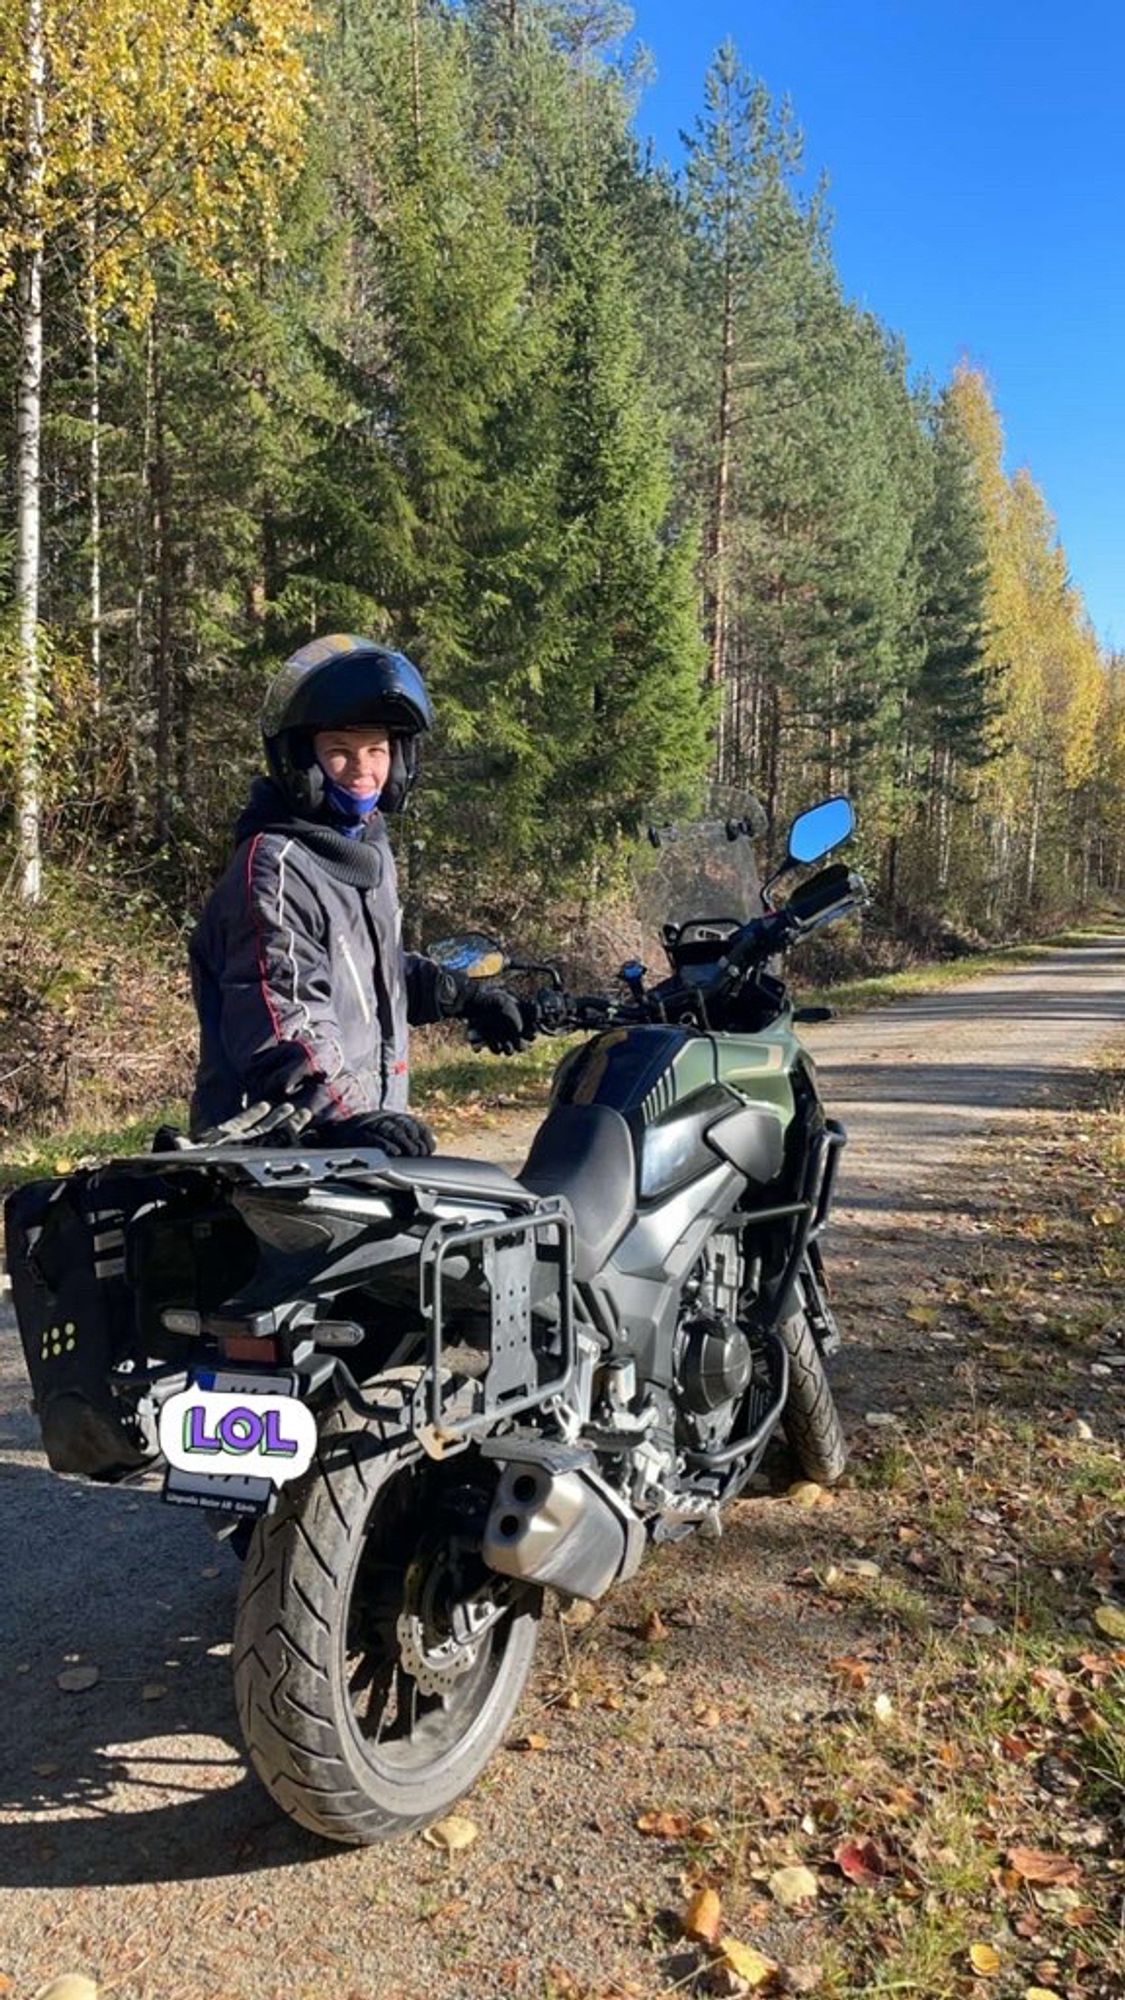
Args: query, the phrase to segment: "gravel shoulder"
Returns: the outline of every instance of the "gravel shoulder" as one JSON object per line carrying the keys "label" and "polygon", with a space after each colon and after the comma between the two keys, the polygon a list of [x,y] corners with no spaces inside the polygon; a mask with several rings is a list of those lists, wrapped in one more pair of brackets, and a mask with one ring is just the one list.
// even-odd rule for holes
{"label": "gravel shoulder", "polygon": [[[17,2000],[57,1972],[84,1971],[125,2000],[165,1995],[335,2000],[547,1996],[547,1967],[645,1995],[666,1990],[673,1974],[655,1984],[647,1913],[678,1900],[670,1859],[635,1823],[651,1807],[683,1805],[700,1815],[744,1806],[756,1751],[797,1715],[813,1725],[833,1700],[824,1663],[872,1641],[862,1603],[825,1604],[796,1581],[810,1564],[854,1559],[864,1546],[864,1496],[846,1488],[831,1509],[809,1513],[769,1495],[738,1503],[720,1543],[695,1540],[655,1554],[580,1633],[551,1620],[516,1734],[462,1808],[481,1829],[475,1845],[451,1861],[419,1840],[391,1850],[330,1850],[282,1820],[241,1759],[227,1662],[238,1566],[195,1517],[162,1507],[155,1494],[91,1489],[46,1473],[9,1315],[0,1314],[0,1540],[6,1589],[0,1607],[0,1965]],[[982,1168],[1021,1151],[1044,1113],[1081,1104],[1099,1051],[1125,1028],[1125,939],[1103,937],[1002,975],[807,1031],[828,1099],[850,1130],[835,1221],[826,1244],[845,1338],[837,1369],[841,1406],[853,1431],[873,1408],[905,1419],[946,1395],[950,1356],[906,1316],[905,1299],[919,1276],[969,1271],[991,1200]],[[522,1116],[460,1142],[464,1151],[519,1163],[536,1121]],[[76,1663],[98,1665],[98,1684],[79,1694],[60,1691],[55,1676]],[[650,1641],[654,1606],[665,1637]]]}

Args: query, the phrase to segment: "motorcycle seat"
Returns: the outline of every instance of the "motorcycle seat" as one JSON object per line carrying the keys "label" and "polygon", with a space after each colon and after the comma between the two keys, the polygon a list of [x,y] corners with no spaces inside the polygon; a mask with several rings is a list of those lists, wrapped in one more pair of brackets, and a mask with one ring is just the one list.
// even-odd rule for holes
{"label": "motorcycle seat", "polygon": [[626,1119],[610,1105],[556,1105],[537,1133],[529,1155],[517,1178],[523,1187],[538,1195],[561,1195],[569,1202],[575,1221],[575,1278],[581,1282],[592,1278],[608,1259],[636,1210],[636,1173],[633,1141]]}

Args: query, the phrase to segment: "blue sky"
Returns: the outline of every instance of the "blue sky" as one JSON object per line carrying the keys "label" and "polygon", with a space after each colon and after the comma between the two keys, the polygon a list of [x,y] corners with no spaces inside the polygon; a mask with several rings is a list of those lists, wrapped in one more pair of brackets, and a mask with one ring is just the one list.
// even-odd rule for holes
{"label": "blue sky", "polygon": [[805,135],[808,167],[828,173],[837,263],[847,291],[903,336],[914,367],[944,381],[962,355],[984,369],[1005,426],[1008,471],[1027,464],[1054,514],[1073,576],[1102,640],[1125,650],[1125,7],[1103,0],[1048,6],[1037,0],[803,0],[634,0],[635,34],[655,59],[656,76],[642,97],[635,125],[662,158],[680,163],[680,130],[691,128],[702,103],[702,80],[717,45],[730,34],[748,66],[779,97],[788,91]]}

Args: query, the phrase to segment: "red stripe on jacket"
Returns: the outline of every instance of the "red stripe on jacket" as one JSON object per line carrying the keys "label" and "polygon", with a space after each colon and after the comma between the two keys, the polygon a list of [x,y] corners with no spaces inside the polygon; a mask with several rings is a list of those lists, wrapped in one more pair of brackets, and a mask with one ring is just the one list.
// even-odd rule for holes
{"label": "red stripe on jacket", "polygon": [[258,847],[264,835],[260,832],[252,838],[248,852],[246,875],[246,888],[248,904],[258,943],[258,960],[260,992],[277,1042],[293,1041],[303,1051],[314,1074],[319,1076],[338,1110],[344,1116],[350,1115],[349,1108],[321,1068],[309,1043],[298,1036],[284,1035],[268,980],[264,932],[255,907],[252,885],[253,866]]}

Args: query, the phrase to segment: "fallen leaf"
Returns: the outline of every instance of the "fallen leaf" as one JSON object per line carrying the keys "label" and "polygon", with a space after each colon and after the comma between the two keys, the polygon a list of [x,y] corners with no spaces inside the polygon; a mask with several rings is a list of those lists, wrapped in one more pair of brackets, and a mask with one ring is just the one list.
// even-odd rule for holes
{"label": "fallen leaf", "polygon": [[969,1957],[974,1969],[979,1975],[989,1977],[995,1976],[1001,1968],[1001,1958],[999,1952],[990,1944],[977,1942],[969,1947]]}
{"label": "fallen leaf", "polygon": [[66,1668],[56,1676],[56,1684],[62,1691],[73,1692],[84,1691],[94,1686],[100,1678],[100,1671],[98,1667],[91,1665]]}
{"label": "fallen leaf", "polygon": [[37,1993],[36,2000],[97,2000],[98,1986],[94,1980],[84,1975],[69,1974],[57,1977]]}
{"label": "fallen leaf", "polygon": [[1039,1986],[1033,1986],[1025,1989],[1023,2000],[1060,2000],[1060,1996],[1055,1989],[1050,1989]]}
{"label": "fallen leaf", "polygon": [[708,1705],[696,1711],[694,1719],[702,1726],[708,1728],[715,1728],[721,1724],[722,1718],[720,1710],[713,1705]]}
{"label": "fallen leaf", "polygon": [[475,1842],[479,1833],[479,1827],[468,1818],[453,1815],[435,1823],[423,1831],[423,1840],[447,1853],[464,1850]]}
{"label": "fallen leaf", "polygon": [[773,1977],[778,1969],[777,1965],[753,1947],[744,1944],[729,1935],[719,1938],[719,1946],[724,1964],[752,1988],[760,1986]]}
{"label": "fallen leaf", "polygon": [[667,1639],[669,1635],[669,1629],[662,1617],[659,1610],[654,1608],[644,1622],[640,1629],[639,1636],[647,1643],[657,1643]]}
{"label": "fallen leaf", "polygon": [[57,1762],[45,1761],[33,1764],[31,1768],[34,1774],[41,1777],[48,1777],[58,1773],[60,1766]]}
{"label": "fallen leaf", "polygon": [[549,1738],[542,1734],[532,1732],[515,1740],[510,1746],[513,1750],[530,1752],[541,1751],[549,1747]]}
{"label": "fallen leaf", "polygon": [[885,1692],[881,1692],[875,1698],[873,1705],[873,1711],[876,1721],[885,1726],[893,1718],[894,1710],[892,1699]]}
{"label": "fallen leaf", "polygon": [[870,1668],[866,1662],[854,1656],[840,1656],[827,1662],[827,1671],[847,1686],[858,1691],[866,1687],[870,1678]]}
{"label": "fallen leaf", "polygon": [[1010,1761],[1022,1762],[1034,1753],[1035,1746],[1025,1737],[1017,1733],[1009,1733],[998,1738],[998,1745],[1004,1757]]}
{"label": "fallen leaf", "polygon": [[635,1822],[636,1828],[643,1834],[662,1839],[680,1840],[687,1834],[693,1823],[691,1814],[683,1811],[663,1809],[655,1809],[641,1814]]}
{"label": "fallen leaf", "polygon": [[994,1886],[1007,1895],[1015,1894],[1020,1888],[1022,1879],[1014,1869],[1002,1867],[990,1870],[990,1877]]}
{"label": "fallen leaf", "polygon": [[816,1482],[805,1480],[795,1482],[787,1489],[787,1496],[800,1508],[809,1510],[823,1505],[831,1499],[828,1489]]}
{"label": "fallen leaf", "polygon": [[886,1873],[886,1864],[884,1858],[874,1842],[869,1839],[842,1841],[834,1851],[833,1859],[846,1878],[858,1886],[875,1887],[881,1885]]}
{"label": "fallen leaf", "polygon": [[1125,1611],[1114,1605],[1102,1604],[1093,1612],[1093,1619],[1098,1628],[1109,1637],[1118,1640],[1125,1640]]}
{"label": "fallen leaf", "polygon": [[905,1317],[914,1324],[926,1327],[934,1326],[939,1318],[939,1307],[928,1305],[917,1304],[907,1307]]}
{"label": "fallen leaf", "polygon": [[682,1928],[686,1936],[692,1937],[712,1946],[717,1943],[722,1921],[721,1901],[717,1892],[712,1887],[703,1887],[694,1895],[682,1920]]}
{"label": "fallen leaf", "polygon": [[1032,1885],[1031,1893],[1038,1908],[1049,1913],[1063,1916],[1066,1921],[1073,1921],[1073,1913],[1082,1908],[1081,1897],[1076,1889],[1066,1884],[1053,1884],[1046,1886]]}
{"label": "fallen leaf", "polygon": [[635,1684],[646,1687],[664,1687],[668,1681],[668,1675],[667,1670],[655,1661],[635,1670],[632,1677]]}
{"label": "fallen leaf", "polygon": [[144,1684],[141,1691],[141,1700],[147,1702],[158,1700],[167,1694],[168,1690],[167,1685],[156,1682]]}
{"label": "fallen leaf", "polygon": [[1013,1846],[1007,1852],[1007,1862],[1021,1877],[1034,1884],[1073,1886],[1079,1880],[1080,1870],[1073,1857],[1023,1846]]}
{"label": "fallen leaf", "polygon": [[786,1909],[803,1903],[817,1898],[819,1887],[816,1876],[806,1866],[792,1865],[777,1869],[769,1878],[768,1887],[775,1899]]}
{"label": "fallen leaf", "polygon": [[865,1412],[864,1422],[871,1427],[890,1427],[899,1424],[899,1417],[894,1412],[876,1411]]}
{"label": "fallen leaf", "polygon": [[575,1599],[560,1615],[560,1622],[571,1629],[581,1629],[588,1625],[597,1614],[598,1604],[582,1599]]}

